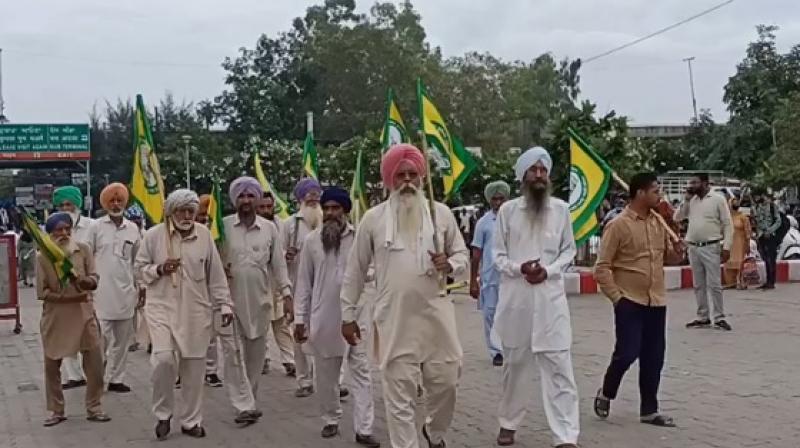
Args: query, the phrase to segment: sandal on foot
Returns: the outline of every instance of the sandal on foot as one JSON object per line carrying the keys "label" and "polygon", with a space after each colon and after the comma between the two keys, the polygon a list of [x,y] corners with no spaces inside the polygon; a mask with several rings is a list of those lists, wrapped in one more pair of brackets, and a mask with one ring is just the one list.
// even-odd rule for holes
{"label": "sandal on foot", "polygon": [[500,428],[500,430],[496,440],[497,446],[512,446],[515,442],[515,431],[503,428]]}
{"label": "sandal on foot", "polygon": [[43,426],[46,427],[51,427],[61,423],[67,420],[66,416],[60,415],[52,415],[45,420],[44,419]]}
{"label": "sandal on foot", "polygon": [[659,414],[653,416],[641,417],[640,419],[641,423],[648,424],[661,427],[676,427],[676,425],[671,417],[666,416]]}
{"label": "sandal on foot", "polygon": [[101,423],[111,421],[111,418],[106,414],[101,412],[101,413],[92,414],[87,416],[87,420],[93,422],[99,422]]}
{"label": "sandal on foot", "polygon": [[603,396],[602,389],[599,389],[594,400],[594,411],[598,418],[602,419],[606,419],[610,414],[610,410],[611,400]]}

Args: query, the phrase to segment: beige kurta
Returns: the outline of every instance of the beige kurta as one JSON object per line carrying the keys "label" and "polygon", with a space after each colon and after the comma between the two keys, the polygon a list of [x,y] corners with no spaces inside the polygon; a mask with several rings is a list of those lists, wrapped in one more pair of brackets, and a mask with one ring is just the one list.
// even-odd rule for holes
{"label": "beige kurta", "polygon": [[283,222],[283,230],[281,235],[281,239],[284,247],[284,251],[288,251],[289,248],[294,247],[298,250],[293,262],[287,264],[289,278],[293,286],[296,284],[299,264],[300,255],[302,252],[305,239],[309,233],[313,230],[307,223],[299,213],[295,213]]}
{"label": "beige kurta", "polygon": [[224,265],[229,267],[231,275],[230,288],[236,316],[243,330],[243,336],[249,339],[255,339],[266,335],[267,322],[272,316],[271,310],[272,306],[273,283],[283,296],[288,296],[291,292],[283,250],[281,246],[277,228],[272,222],[257,216],[252,226],[248,228],[241,222],[238,215],[232,215],[224,218],[225,240],[221,248],[221,254]]}
{"label": "beige kurta", "polygon": [[[394,219],[388,201],[369,210],[360,222],[354,246],[351,252],[342,287],[342,318],[344,322],[356,321],[360,300],[370,264],[374,260],[377,289],[372,316],[373,327],[377,332],[379,362],[382,368],[395,358],[404,357],[414,363],[459,361],[462,357],[462,350],[458,337],[453,303],[451,299],[439,297],[438,275],[431,269],[422,272],[419,267],[419,257],[407,248],[401,248],[397,241],[391,244],[386,243],[387,226]],[[467,249],[452,213],[446,205],[437,202],[436,208],[439,239],[443,243],[455,276],[461,275],[466,271],[469,261]]]}
{"label": "beige kurta", "polygon": [[[74,355],[77,351],[85,351],[99,348],[99,330],[94,314],[94,309],[91,300],[80,303],[59,303],[59,296],[79,293],[76,287],[71,281],[62,286],[52,263],[40,252],[37,256],[37,296],[43,303],[40,326],[44,354],[47,358],[55,360]],[[94,258],[88,245],[74,241],[66,248],[76,276],[95,276]]]}
{"label": "beige kurta", "polygon": [[123,218],[120,227],[113,222],[108,215],[95,221],[89,232],[88,242],[95,255],[98,275],[102,280],[94,294],[97,314],[100,320],[122,320],[133,319],[135,312],[135,307],[138,301],[138,289],[135,279],[133,262],[141,240],[139,228],[132,222]]}
{"label": "beige kurta", "polygon": [[[283,309],[283,296],[273,281],[273,305],[271,309],[271,313],[270,320],[273,321],[279,320],[285,316]],[[278,230],[278,234],[280,242],[279,245],[283,253],[284,261],[285,257],[283,237],[285,224],[279,217],[275,216],[272,221]],[[287,276],[288,274],[288,266],[287,268]]]}
{"label": "beige kurta", "polygon": [[156,268],[169,258],[165,224],[158,224],[147,231],[136,258],[135,267],[140,280],[147,287],[147,301],[144,309],[149,328],[154,353],[173,350],[173,338],[177,343],[182,358],[205,358],[212,331],[212,308],[219,309],[223,314],[231,312],[231,300],[223,265],[208,229],[196,224],[188,236],[183,237],[174,228],[171,235],[172,257],[180,259],[181,266],[176,274],[177,286],[173,286],[171,275],[159,276]]}
{"label": "beige kurta", "polygon": [[347,258],[353,245],[354,233],[352,226],[348,226],[342,235],[339,252],[326,253],[322,244],[320,228],[311,232],[304,242],[304,248],[300,261],[294,306],[295,316],[295,323],[305,324],[308,332],[308,343],[314,355],[325,358],[345,356],[346,343],[341,333],[341,308],[340,295],[342,280],[347,264]]}

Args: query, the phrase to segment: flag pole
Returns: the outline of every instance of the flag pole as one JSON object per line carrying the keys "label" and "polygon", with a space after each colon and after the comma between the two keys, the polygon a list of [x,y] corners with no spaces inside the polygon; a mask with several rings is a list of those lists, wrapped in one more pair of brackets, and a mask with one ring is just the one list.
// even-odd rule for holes
{"label": "flag pole", "polygon": [[[437,254],[442,253],[442,247],[439,240],[436,213],[436,206],[434,198],[434,193],[432,181],[432,176],[430,160],[428,152],[428,146],[425,132],[420,130],[419,134],[421,138],[422,151],[426,161],[427,167],[426,184],[427,182],[429,210],[433,228],[433,237],[434,249]],[[442,274],[437,272],[439,283],[439,297],[446,297],[447,293],[446,286],[446,277]]]}
{"label": "flag pole", "polygon": [[[173,244],[172,245],[171,232],[170,217],[165,217],[164,223],[166,232],[167,254],[167,259],[173,259],[174,255]],[[172,285],[175,289],[178,285],[176,273],[172,272],[170,276]]]}
{"label": "flag pole", "polygon": [[[668,234],[672,242],[675,243],[680,242],[680,237],[669,226],[661,215],[654,210],[651,210],[651,212],[656,218]],[[629,185],[625,181],[621,179],[617,173],[612,170],[611,173],[613,180],[619,184],[626,192],[630,192]]]}

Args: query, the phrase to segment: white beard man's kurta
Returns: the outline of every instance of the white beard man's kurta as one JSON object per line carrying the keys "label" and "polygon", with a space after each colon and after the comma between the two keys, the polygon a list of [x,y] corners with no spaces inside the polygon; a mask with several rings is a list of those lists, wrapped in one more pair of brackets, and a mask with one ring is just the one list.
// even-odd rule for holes
{"label": "white beard man's kurta", "polygon": [[[300,257],[302,254],[305,239],[309,233],[313,230],[299,212],[290,216],[283,224],[281,239],[284,246],[284,252],[288,251],[291,246],[297,248],[297,253],[293,262],[287,264],[289,278],[292,285],[296,285]],[[304,348],[304,344],[294,344],[294,357],[298,387],[303,388],[313,388],[314,382],[314,373],[313,358]]]}
{"label": "white beard man's kurta", "polygon": [[[80,352],[70,356],[63,358],[61,367],[62,375],[62,381],[82,381],[86,379],[81,365]],[[94,223],[94,219],[84,216],[79,216],[78,221],[73,225],[72,234],[73,241],[89,244],[90,235],[90,231]]]}
{"label": "white beard man's kurta", "polygon": [[[359,225],[354,246],[349,258],[342,289],[342,320],[349,323],[356,320],[369,265],[374,261],[377,292],[373,305],[371,325],[382,371],[384,396],[390,439],[393,448],[419,448],[414,402],[416,401],[420,377],[426,394],[427,410],[431,419],[427,428],[434,443],[441,441],[452,420],[456,397],[456,387],[463,355],[457,332],[454,306],[451,299],[439,297],[439,281],[426,250],[433,250],[432,229],[427,208],[423,214],[423,230],[418,249],[423,256],[407,248],[395,230],[396,219],[389,200],[367,211]],[[455,276],[463,274],[468,266],[468,252],[453,215],[445,204],[436,203],[438,234]]]}
{"label": "white beard man's kurta", "polygon": [[[273,287],[273,299],[269,326],[272,330],[274,339],[277,346],[277,350],[279,362],[285,365],[294,365],[294,343],[292,333],[289,327],[284,310],[284,300],[280,291]],[[278,234],[281,238],[281,248],[285,247],[283,241],[284,229],[283,231],[284,223],[278,216],[274,216],[272,221],[276,226],[278,230]],[[271,360],[270,359],[269,343],[267,339],[267,361]]]}
{"label": "white beard man's kurta", "polygon": [[281,246],[277,228],[273,223],[257,215],[253,224],[248,229],[236,214],[223,219],[226,238],[221,249],[223,263],[227,266],[232,277],[229,281],[236,319],[237,331],[242,343],[247,375],[255,397],[266,354],[267,321],[271,318],[273,283],[283,296],[289,296],[291,292],[283,250]]}
{"label": "white beard man's kurta", "polygon": [[[524,198],[518,198],[503,204],[498,213],[494,237],[494,263],[500,271],[499,299],[493,333],[502,345],[504,356],[503,379],[503,395],[499,413],[500,426],[506,429],[516,430],[524,418],[530,395],[530,386],[535,365],[539,365],[545,411],[556,444],[577,443],[579,432],[579,414],[577,389],[574,379],[570,353],[571,339],[570,314],[564,286],[563,273],[574,257],[576,252],[568,205],[557,198],[550,198],[535,222],[531,215]],[[542,284],[530,285],[521,273],[521,265],[530,260],[539,260],[539,264],[547,270],[547,278]]]}
{"label": "white beard man's kurta", "polygon": [[320,229],[311,232],[305,240],[303,254],[300,259],[295,301],[295,324],[305,324],[308,337],[308,345],[312,351],[317,372],[317,392],[321,407],[323,423],[327,425],[338,425],[342,415],[340,396],[340,374],[345,356],[352,381],[352,389],[355,402],[353,416],[355,434],[371,435],[374,418],[374,410],[370,367],[364,340],[356,346],[349,347],[343,337],[341,331],[342,316],[340,296],[342,281],[347,264],[347,259],[354,242],[354,230],[349,224],[343,233],[339,250],[326,253],[322,243]]}
{"label": "white beard man's kurta", "polygon": [[133,336],[135,308],[138,301],[138,287],[135,278],[134,261],[141,237],[138,227],[132,222],[124,218],[118,227],[108,215],[95,221],[89,233],[88,242],[94,253],[97,272],[100,280],[94,295],[95,310],[100,323],[103,336],[106,361],[105,381],[109,383],[123,383],[129,344]]}
{"label": "white beard man's kurta", "polygon": [[[189,236],[183,237],[173,228],[170,236],[173,253],[169,254],[165,224],[158,224],[147,231],[136,258],[135,267],[140,280],[147,287],[147,301],[144,309],[149,328],[152,346],[153,413],[160,420],[169,419],[174,413],[174,380],[180,375],[184,410],[181,416],[182,426],[187,429],[202,424],[202,398],[207,346],[212,334],[212,309],[218,309],[221,314],[231,313],[231,299],[224,268],[209,230],[202,225],[194,225]],[[180,267],[175,276],[178,285],[174,286],[170,275],[159,276],[156,268],[171,256],[180,260]]]}

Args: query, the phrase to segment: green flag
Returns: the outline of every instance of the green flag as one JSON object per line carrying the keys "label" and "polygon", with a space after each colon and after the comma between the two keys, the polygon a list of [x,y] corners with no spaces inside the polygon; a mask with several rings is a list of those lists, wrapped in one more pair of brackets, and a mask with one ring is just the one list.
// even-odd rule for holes
{"label": "green flag", "polygon": [[435,160],[438,170],[443,177],[445,200],[457,193],[470,174],[476,169],[477,165],[472,156],[464,147],[462,142],[450,133],[444,119],[428,95],[422,80],[418,78],[418,98],[420,110],[420,119],[422,129],[432,150],[430,155]]}
{"label": "green flag", "polygon": [[405,126],[396,103],[393,90],[389,87],[387,97],[386,119],[380,137],[383,152],[393,145],[401,143],[409,143],[408,133]]}
{"label": "green flag", "polygon": [[571,220],[576,244],[580,245],[596,233],[599,228],[599,223],[596,216],[597,209],[602,205],[612,177],[612,170],[602,158],[573,129],[568,129],[571,162],[570,175],[570,193],[569,200]]}
{"label": "green flag", "polygon": [[302,158],[303,162],[303,170],[306,176],[316,179],[318,179],[318,161],[317,152],[314,143],[313,135],[309,132],[306,136],[304,143],[303,156]]}
{"label": "green flag", "polygon": [[22,221],[22,226],[35,242],[39,249],[53,265],[61,283],[64,284],[71,278],[76,278],[71,261],[64,252],[38,225],[34,219],[23,208],[19,208]]}
{"label": "green flag", "polygon": [[137,94],[134,121],[134,163],[131,182],[129,186],[132,201],[139,204],[150,221],[154,223],[160,223],[163,219],[163,214],[165,191],[163,181],[155,151],[151,129],[144,105],[142,96]]}
{"label": "green flag", "polygon": [[356,166],[350,191],[350,195],[352,204],[352,209],[350,214],[351,220],[354,224],[358,223],[368,208],[368,203],[366,193],[366,188],[362,164],[362,150],[358,151]]}

